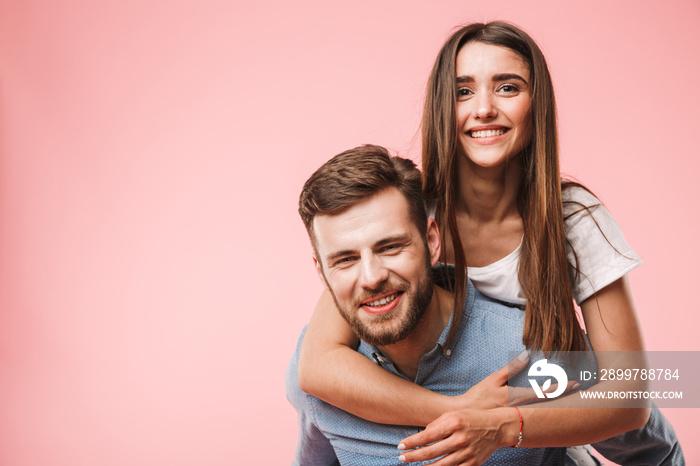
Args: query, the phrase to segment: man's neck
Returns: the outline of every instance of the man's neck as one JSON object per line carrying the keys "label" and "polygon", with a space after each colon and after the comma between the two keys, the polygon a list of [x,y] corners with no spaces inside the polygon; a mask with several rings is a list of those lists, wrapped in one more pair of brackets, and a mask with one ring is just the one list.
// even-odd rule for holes
{"label": "man's neck", "polygon": [[378,347],[383,355],[391,359],[397,369],[414,381],[416,377],[419,363],[422,356],[434,348],[448,322],[452,312],[454,300],[451,294],[439,287],[434,285],[433,296],[423,317],[414,330],[404,339],[394,344]]}

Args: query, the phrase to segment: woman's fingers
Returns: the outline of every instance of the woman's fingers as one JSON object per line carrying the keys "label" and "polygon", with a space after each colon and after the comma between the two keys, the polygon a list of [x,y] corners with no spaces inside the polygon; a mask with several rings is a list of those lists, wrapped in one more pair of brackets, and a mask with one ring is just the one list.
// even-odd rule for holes
{"label": "woman's fingers", "polygon": [[427,427],[425,431],[406,438],[400,446],[404,447],[399,459],[405,463],[425,461],[441,458],[433,465],[438,466],[461,465],[478,465],[487,459],[499,446],[493,434],[493,428],[494,420],[485,412],[478,410],[464,410],[457,412],[447,413]]}
{"label": "woman's fingers", "polygon": [[[459,457],[469,457],[472,455],[471,442],[471,437],[469,432],[462,432],[455,429],[449,429],[450,433],[446,436],[440,432],[445,432],[435,429],[436,435],[442,439],[432,443],[410,451],[405,451],[401,454],[400,459],[405,462],[412,462],[425,461],[442,457],[448,455],[448,458],[442,458],[443,464],[459,464],[453,462]],[[408,445],[404,440],[403,444],[409,449]],[[459,451],[458,455],[452,454]]]}
{"label": "woman's fingers", "polygon": [[522,369],[526,367],[529,359],[529,355],[526,350],[521,353],[504,367],[493,373],[480,382],[481,383],[489,382],[497,386],[501,386],[505,385],[509,378],[509,377],[519,373]]}
{"label": "woman's fingers", "polygon": [[[482,464],[485,460],[478,459],[472,454],[462,450],[450,453],[444,456],[435,462],[431,463],[432,466],[476,466]],[[404,462],[408,463],[428,460],[433,458],[427,458],[423,460],[414,459],[410,460],[406,459]]]}
{"label": "woman's fingers", "polygon": [[449,444],[448,440],[446,439],[414,450],[402,452],[399,458],[402,462],[410,463],[429,460],[441,457],[450,453],[454,450]]}
{"label": "woman's fingers", "polygon": [[441,440],[450,435],[452,432],[443,421],[444,417],[451,413],[447,413],[442,416],[428,425],[425,430],[416,434],[410,436],[401,441],[398,449],[405,450],[409,450]]}
{"label": "woman's fingers", "polygon": [[470,453],[468,454],[461,450],[450,454],[431,464],[431,466],[477,466],[482,464],[486,459],[480,459]]}
{"label": "woman's fingers", "polygon": [[529,360],[529,356],[528,352],[524,349],[517,357],[510,361],[506,367],[507,371],[506,376],[504,383],[509,379],[508,375],[512,376],[518,373],[527,366]]}

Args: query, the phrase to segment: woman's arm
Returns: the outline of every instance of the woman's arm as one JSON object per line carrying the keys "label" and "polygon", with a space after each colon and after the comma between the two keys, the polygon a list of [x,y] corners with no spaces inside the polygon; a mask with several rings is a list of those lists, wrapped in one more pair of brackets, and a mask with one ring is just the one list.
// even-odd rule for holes
{"label": "woman's arm", "polygon": [[[484,409],[507,405],[508,394],[507,390],[508,366],[494,373],[462,395],[455,397],[438,394],[397,376],[378,366],[355,350],[358,344],[358,339],[338,311],[329,292],[323,291],[305,334],[300,353],[298,369],[299,385],[302,390],[346,411],[371,421],[389,424],[425,426],[446,412],[466,407],[480,408]],[[516,359],[509,364],[511,374],[520,370],[527,364],[527,359]]]}
{"label": "woman's arm", "polygon": [[[532,431],[528,430],[528,436],[532,435],[532,441],[523,440],[523,446],[561,446],[597,442],[630,430],[642,427],[648,419],[651,408],[566,408],[553,410],[533,408],[522,408],[525,423],[525,415],[531,418]],[[627,277],[625,275],[582,303],[581,307],[590,342],[598,361],[599,373],[601,368],[620,369],[615,364],[616,356],[613,352],[644,352],[644,345],[642,333],[631,294]],[[601,382],[587,391],[595,391],[624,390],[629,388],[614,382]],[[550,419],[557,419],[557,429],[548,429],[543,425]],[[550,402],[551,406],[566,405],[572,401],[565,399]]]}
{"label": "woman's arm", "polygon": [[[432,423],[422,432],[404,439],[403,446],[407,450],[436,442],[432,445],[402,454],[406,462],[421,461],[448,455],[434,465],[457,464],[484,461],[496,448],[516,444],[520,428],[516,410],[512,408],[499,408],[486,411],[478,411],[467,409],[445,414]],[[523,420],[523,447],[551,447],[577,445],[597,442],[643,426],[648,419],[650,408],[586,408],[586,401],[575,395],[545,403],[551,408],[520,407]],[[581,305],[590,341],[598,359],[599,368],[611,363],[611,355],[605,352],[620,351],[643,351],[645,347],[626,276],[609,285]],[[605,391],[612,387],[603,381],[588,391]]]}

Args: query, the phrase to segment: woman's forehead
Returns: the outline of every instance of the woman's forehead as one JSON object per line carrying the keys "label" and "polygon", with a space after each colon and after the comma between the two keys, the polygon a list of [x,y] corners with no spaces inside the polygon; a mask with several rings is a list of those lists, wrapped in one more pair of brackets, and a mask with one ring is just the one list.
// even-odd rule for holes
{"label": "woman's forehead", "polygon": [[464,44],[457,53],[456,62],[456,71],[458,76],[463,75],[469,75],[472,73],[491,73],[493,74],[511,71],[518,72],[526,72],[529,76],[530,70],[529,64],[523,56],[517,52],[507,47],[478,41],[471,41]]}

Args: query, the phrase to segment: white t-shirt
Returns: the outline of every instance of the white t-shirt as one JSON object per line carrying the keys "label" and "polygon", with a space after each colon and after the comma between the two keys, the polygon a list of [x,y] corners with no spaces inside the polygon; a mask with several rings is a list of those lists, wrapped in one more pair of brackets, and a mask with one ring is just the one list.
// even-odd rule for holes
{"label": "white t-shirt", "polygon": [[[571,247],[576,253],[580,272],[572,283],[572,295],[579,305],[592,295],[642,264],[642,260],[630,247],[626,241],[618,224],[597,198],[582,188],[573,187],[562,191],[564,205],[565,227],[566,237],[571,246],[567,246],[567,258],[570,264],[576,264]],[[518,279],[518,266],[521,245],[507,256],[493,263],[483,267],[468,267],[468,277],[476,288],[485,295],[498,300],[525,306],[526,300]],[[574,274],[573,266],[569,273],[573,280]],[[588,212],[581,205],[588,207]]]}

